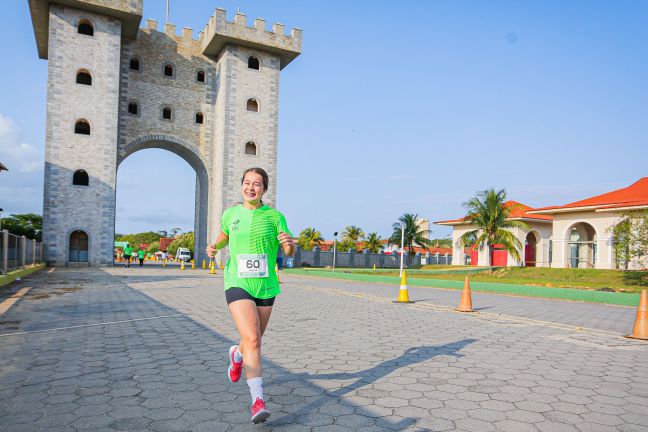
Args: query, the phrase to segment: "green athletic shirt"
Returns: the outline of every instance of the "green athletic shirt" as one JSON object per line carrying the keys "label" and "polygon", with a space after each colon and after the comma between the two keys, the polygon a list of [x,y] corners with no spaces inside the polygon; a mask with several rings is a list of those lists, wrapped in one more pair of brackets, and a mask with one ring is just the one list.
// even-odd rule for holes
{"label": "green athletic shirt", "polygon": [[[265,299],[274,297],[280,293],[280,289],[275,270],[275,266],[279,245],[278,235],[281,231],[293,236],[288,228],[285,218],[282,213],[271,207],[264,205],[254,210],[247,209],[240,204],[229,208],[224,212],[221,221],[221,229],[228,236],[230,256],[225,269],[224,279],[225,283],[225,290],[234,287],[240,287],[256,298]],[[268,276],[257,278],[238,278],[238,261],[236,257],[240,254],[267,254]]]}
{"label": "green athletic shirt", "polygon": [[126,257],[126,255],[130,256],[132,254],[133,248],[128,246],[126,247],[125,247],[123,252]]}
{"label": "green athletic shirt", "polygon": [[141,251],[138,251],[138,257],[139,259],[143,259],[145,256],[145,252],[143,250],[139,250]]}

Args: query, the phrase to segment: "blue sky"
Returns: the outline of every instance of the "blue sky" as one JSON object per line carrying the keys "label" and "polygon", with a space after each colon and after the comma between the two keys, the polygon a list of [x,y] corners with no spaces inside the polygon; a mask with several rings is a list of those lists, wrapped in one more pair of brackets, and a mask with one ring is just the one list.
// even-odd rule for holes
{"label": "blue sky", "polygon": [[[350,223],[385,236],[398,216],[409,211],[435,221],[464,215],[463,203],[478,191],[491,187],[506,189],[510,198],[532,206],[561,204],[629,185],[648,173],[648,1],[373,1],[171,1],[170,21],[180,30],[184,25],[200,31],[216,6],[226,8],[230,20],[239,6],[250,22],[256,17],[304,29],[303,54],[282,72],[279,143],[278,205],[295,233],[310,225],[320,230],[326,239]],[[6,213],[42,212],[42,176],[46,99],[47,62],[38,59],[26,0],[5,2],[0,21],[1,77],[0,90],[0,159],[12,171],[0,173],[0,205]],[[146,150],[130,156],[118,170],[117,232],[132,232],[178,227],[187,230],[193,227],[194,172],[181,158],[161,150]],[[165,0],[144,0],[144,17],[164,22]],[[447,227],[433,227],[433,235],[441,237],[450,233]]]}

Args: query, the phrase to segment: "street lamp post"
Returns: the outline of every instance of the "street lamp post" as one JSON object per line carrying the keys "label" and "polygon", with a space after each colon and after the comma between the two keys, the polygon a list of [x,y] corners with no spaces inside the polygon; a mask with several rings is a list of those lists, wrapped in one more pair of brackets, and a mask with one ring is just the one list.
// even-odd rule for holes
{"label": "street lamp post", "polygon": [[400,267],[400,277],[402,277],[403,273],[403,267],[404,247],[404,225],[401,225],[401,234],[402,232],[401,239],[401,248]]}
{"label": "street lamp post", "polygon": [[334,236],[333,255],[333,272],[335,272],[336,256],[336,246],[337,236],[338,232],[334,232]]}

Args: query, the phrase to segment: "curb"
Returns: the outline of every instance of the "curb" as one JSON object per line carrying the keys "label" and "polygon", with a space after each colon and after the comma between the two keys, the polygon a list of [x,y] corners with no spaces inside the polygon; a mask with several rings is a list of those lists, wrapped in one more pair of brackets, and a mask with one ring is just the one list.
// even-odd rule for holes
{"label": "curb", "polygon": [[43,269],[45,268],[45,262],[37,265],[18,270],[11,272],[6,275],[0,276],[0,288],[8,285],[14,282],[17,278],[21,278]]}

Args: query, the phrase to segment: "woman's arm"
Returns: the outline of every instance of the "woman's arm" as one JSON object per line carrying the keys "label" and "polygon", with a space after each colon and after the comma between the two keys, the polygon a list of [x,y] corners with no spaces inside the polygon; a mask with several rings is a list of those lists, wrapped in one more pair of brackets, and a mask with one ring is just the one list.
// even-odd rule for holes
{"label": "woman's arm", "polygon": [[207,254],[210,259],[213,259],[217,251],[224,248],[228,243],[229,238],[222,230],[218,235],[216,240],[214,243],[207,246],[206,251]]}
{"label": "woman's arm", "polygon": [[278,238],[281,246],[286,256],[294,256],[295,252],[295,243],[293,238],[288,234],[284,232],[280,232]]}

